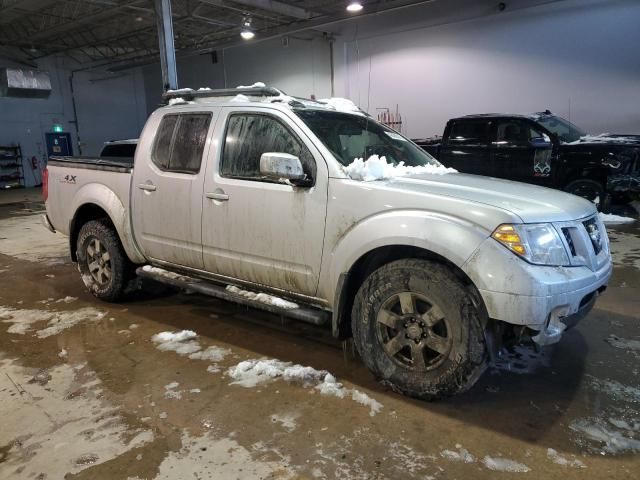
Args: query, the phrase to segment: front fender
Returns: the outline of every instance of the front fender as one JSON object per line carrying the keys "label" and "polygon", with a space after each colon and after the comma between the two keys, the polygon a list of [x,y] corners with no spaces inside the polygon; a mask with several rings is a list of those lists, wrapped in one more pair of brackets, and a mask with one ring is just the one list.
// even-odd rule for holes
{"label": "front fender", "polygon": [[[75,194],[72,201],[72,211],[75,212],[69,226],[69,235],[73,230],[77,213],[82,206],[88,204],[93,204],[99,207],[106,212],[114,226],[126,253],[130,260],[135,263],[145,263],[145,258],[138,249],[134,242],[127,209],[117,195],[105,185],[98,183],[89,183],[82,186]],[[75,248],[72,244],[71,248]]]}
{"label": "front fender", "polygon": [[377,248],[387,246],[410,246],[420,248],[438,254],[460,267],[490,234],[487,230],[466,220],[452,216],[416,210],[404,210],[381,213],[364,219],[352,226],[337,238],[327,257],[329,265],[324,271],[319,287],[319,297],[328,300],[329,304],[333,304],[341,273],[349,272],[353,265],[364,255]]}

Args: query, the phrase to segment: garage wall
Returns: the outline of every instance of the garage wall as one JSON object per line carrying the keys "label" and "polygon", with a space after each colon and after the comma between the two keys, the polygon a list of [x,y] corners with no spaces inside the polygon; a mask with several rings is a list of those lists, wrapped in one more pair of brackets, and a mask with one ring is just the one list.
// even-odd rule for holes
{"label": "garage wall", "polygon": [[[217,52],[217,63],[213,63],[210,54],[177,58],[178,82],[180,87],[198,88],[205,86],[213,88],[235,87],[239,85],[249,85],[259,81],[281,89],[290,95],[308,97],[314,93],[319,99],[331,94],[329,43],[322,38],[304,38],[289,37],[288,45],[284,46],[282,40],[278,39],[228,48]],[[160,68],[158,64],[143,67],[145,88],[145,95],[149,113],[154,110],[160,101],[162,90]]]}
{"label": "garage wall", "polygon": [[[37,69],[49,71],[52,87],[51,95],[45,99],[17,98],[0,97],[0,145],[21,144],[24,160],[25,182],[27,186],[41,183],[41,170],[46,161],[45,133],[52,131],[53,124],[61,124],[66,132],[71,132],[74,154],[78,155],[78,141],[73,120],[73,111],[69,78],[73,67],[69,61],[59,57],[49,57],[38,62]],[[137,137],[146,119],[146,107],[142,72],[138,69],[117,75],[94,72],[78,72],[74,74],[74,89],[83,155],[98,155],[105,140]],[[31,68],[0,59],[0,67]],[[35,170],[31,168],[31,159],[34,155],[39,160],[40,168]]]}
{"label": "garage wall", "polygon": [[526,8],[526,1],[508,1],[505,12],[497,12],[497,2],[450,0],[372,17],[366,17],[337,27],[339,42],[336,48],[336,93],[353,99],[374,114],[379,107],[399,108],[404,118],[406,131],[412,138],[441,134],[446,120],[457,115],[487,112],[532,112],[549,108],[591,132],[640,133],[640,37],[640,3],[632,0],[571,0]]}

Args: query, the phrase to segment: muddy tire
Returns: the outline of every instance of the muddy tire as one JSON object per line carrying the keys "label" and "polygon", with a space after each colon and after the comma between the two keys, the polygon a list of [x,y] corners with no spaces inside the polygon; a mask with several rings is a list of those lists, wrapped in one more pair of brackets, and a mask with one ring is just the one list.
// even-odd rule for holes
{"label": "muddy tire", "polygon": [[107,220],[101,219],[87,222],[80,229],[77,242],[77,252],[78,268],[82,276],[82,280],[93,295],[102,300],[113,302],[120,300],[124,296],[124,291],[129,279],[131,267],[115,230]]}
{"label": "muddy tire", "polygon": [[352,312],[352,328],[356,347],[364,363],[382,383],[403,394],[427,400],[450,396],[469,389],[484,372],[487,362],[487,351],[482,331],[483,315],[474,305],[469,292],[462,283],[446,266],[424,260],[405,259],[392,262],[373,272],[363,283],[356,296]]}

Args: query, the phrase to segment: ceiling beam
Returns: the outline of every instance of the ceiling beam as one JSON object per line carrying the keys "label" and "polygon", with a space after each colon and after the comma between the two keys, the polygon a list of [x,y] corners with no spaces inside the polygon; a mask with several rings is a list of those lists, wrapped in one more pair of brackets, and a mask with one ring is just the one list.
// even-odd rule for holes
{"label": "ceiling beam", "polygon": [[318,15],[318,14],[305,9],[274,0],[233,0],[234,3],[261,9],[294,18],[301,19],[308,19]]}

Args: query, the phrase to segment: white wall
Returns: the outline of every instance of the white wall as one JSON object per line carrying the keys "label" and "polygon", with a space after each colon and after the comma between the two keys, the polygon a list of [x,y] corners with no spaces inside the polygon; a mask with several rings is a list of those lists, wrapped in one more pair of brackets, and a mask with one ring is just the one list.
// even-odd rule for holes
{"label": "white wall", "polygon": [[[250,85],[259,81],[281,89],[290,95],[308,97],[314,93],[319,99],[330,95],[330,78],[329,45],[327,41],[321,38],[306,39],[289,37],[289,45],[285,47],[279,39],[231,47],[218,52],[218,64],[212,63],[210,54],[181,57],[177,58],[178,83],[181,88],[191,87],[234,88],[239,85]],[[160,101],[162,90],[160,69],[158,64],[143,67],[147,105],[149,112],[153,111]]]}
{"label": "white wall", "polygon": [[[406,133],[413,137],[441,134],[446,120],[457,115],[488,112],[524,113],[549,109],[570,119],[590,132],[640,133],[640,2],[632,0],[571,0],[515,10],[510,1],[505,12],[497,13],[496,2],[451,0],[358,20],[338,27],[340,42],[336,47],[336,93],[352,98],[375,115],[377,107],[399,107],[406,124]],[[460,22],[464,4],[470,5],[463,14],[477,17]],[[442,7],[449,7],[449,14],[443,14]]]}
{"label": "white wall", "polygon": [[[80,72],[74,74],[74,89],[83,155],[98,155],[104,140],[137,137],[146,119],[146,107],[143,78],[139,68],[120,75]],[[71,132],[74,154],[78,154],[78,141],[73,120],[73,111],[69,78],[75,65],[60,57],[49,57],[38,62],[38,69],[50,72],[52,91],[48,98],[42,99],[0,97],[0,145],[21,144],[24,160],[25,181],[27,186],[40,182],[40,170],[32,170],[30,160],[33,155],[39,160],[41,168],[45,163],[46,155],[45,133],[52,131],[53,124],[61,124],[66,132]],[[30,68],[0,58],[0,67]]]}

